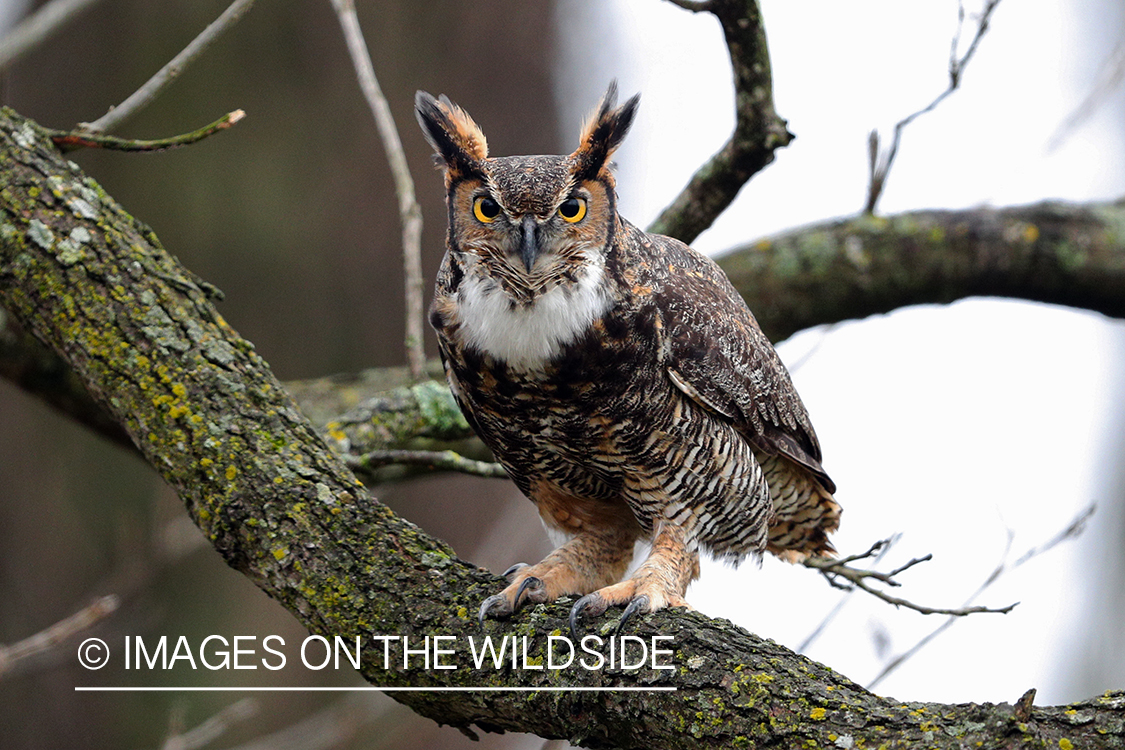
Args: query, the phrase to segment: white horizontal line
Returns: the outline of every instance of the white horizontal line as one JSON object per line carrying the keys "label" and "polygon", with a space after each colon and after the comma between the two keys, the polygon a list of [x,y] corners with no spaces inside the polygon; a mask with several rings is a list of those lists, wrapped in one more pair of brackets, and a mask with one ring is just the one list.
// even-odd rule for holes
{"label": "white horizontal line", "polygon": [[664,692],[677,691],[678,687],[472,687],[428,687],[373,686],[339,687],[328,686],[316,687],[304,687],[282,686],[278,687],[190,686],[75,686],[75,692],[276,692],[348,692],[371,691],[394,692]]}

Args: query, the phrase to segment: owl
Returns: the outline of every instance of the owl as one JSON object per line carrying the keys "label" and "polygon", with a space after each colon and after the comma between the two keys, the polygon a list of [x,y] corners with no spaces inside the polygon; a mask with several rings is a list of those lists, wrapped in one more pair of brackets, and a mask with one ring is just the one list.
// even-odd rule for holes
{"label": "owl", "polygon": [[[635,613],[686,606],[685,589],[698,576],[701,551],[736,563],[767,551],[792,562],[834,552],[827,535],[838,527],[840,511],[813,426],[781,360],[718,265],[679,241],[639,230],[619,214],[610,159],[634,121],[639,95],[617,108],[613,83],[581,131],[579,147],[569,155],[489,157],[485,134],[465,111],[446,98],[416,93],[416,116],[444,174],[448,213],[447,245],[430,310],[450,388],[470,424],[535,508],[558,547],[537,565],[516,564],[506,573],[510,585],[481,603],[479,619],[509,616],[522,606],[574,595],[570,623],[623,606],[622,623]],[[639,540],[650,544],[648,557],[623,581]]]}

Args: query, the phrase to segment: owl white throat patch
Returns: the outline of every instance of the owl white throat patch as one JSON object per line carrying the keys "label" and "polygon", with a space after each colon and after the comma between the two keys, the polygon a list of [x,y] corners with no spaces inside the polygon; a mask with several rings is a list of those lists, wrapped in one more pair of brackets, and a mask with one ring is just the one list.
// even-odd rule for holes
{"label": "owl white throat patch", "polygon": [[604,265],[598,262],[588,262],[574,282],[555,285],[528,305],[515,305],[499,283],[483,274],[467,273],[458,290],[460,323],[466,346],[487,354],[511,367],[528,370],[540,368],[560,354],[563,348],[572,343],[611,307],[612,300],[603,281]]}

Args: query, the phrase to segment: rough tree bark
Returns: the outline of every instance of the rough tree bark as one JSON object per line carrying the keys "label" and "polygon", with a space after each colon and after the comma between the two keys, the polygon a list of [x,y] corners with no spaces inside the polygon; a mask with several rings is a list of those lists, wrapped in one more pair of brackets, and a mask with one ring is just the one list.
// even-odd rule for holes
{"label": "rough tree bark", "polygon": [[[402,692],[393,696],[425,715],[454,726],[525,731],[596,747],[848,746],[1007,747],[1125,747],[1125,691],[1067,706],[906,704],[871,694],[831,670],[720,620],[671,610],[638,619],[629,632],[640,637],[667,636],[671,669],[468,669],[464,643],[480,636],[474,608],[503,581],[455,557],[447,546],[396,516],[370,496],[322,440],[260,357],[216,312],[203,286],[161,247],[152,231],[126,213],[101,187],[58,153],[38,126],[5,109],[0,120],[0,303],[29,331],[57,352],[148,461],[180,495],[187,511],[225,560],[290,610],[313,633],[365,638],[363,675],[383,686],[520,688],[666,686],[675,692]],[[450,635],[457,669],[399,668],[384,666],[384,645],[374,635],[409,636],[414,649],[425,636]],[[535,607],[508,623],[488,623],[488,633],[529,636],[528,666],[542,665],[548,636],[565,630],[566,603]],[[592,634],[612,632],[616,612],[590,624]]]}
{"label": "rough tree bark", "polygon": [[1125,201],[1115,203],[1078,205],[1051,202],[1015,208],[912,212],[886,218],[866,215],[807,227],[734,249],[717,260],[747,300],[765,331],[774,341],[815,325],[886,312],[912,304],[949,302],[973,295],[1009,297],[1071,306],[1125,318]]}

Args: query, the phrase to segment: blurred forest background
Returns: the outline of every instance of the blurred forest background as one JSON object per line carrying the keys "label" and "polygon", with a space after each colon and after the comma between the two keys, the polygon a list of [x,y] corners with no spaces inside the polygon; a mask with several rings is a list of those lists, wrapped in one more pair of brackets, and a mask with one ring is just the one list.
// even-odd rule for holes
{"label": "blurred forest background", "polygon": [[[236,128],[190,147],[152,156],[84,150],[71,156],[191,270],[226,292],[220,311],[286,381],[403,363],[401,239],[397,202],[384,156],[329,1],[259,0],[248,15],[118,135],[152,139],[192,130],[237,107],[249,114]],[[220,559],[186,518],[178,500],[141,461],[0,380],[0,644],[27,637],[107,592],[122,596],[122,608],[90,632],[114,644],[125,636],[281,635],[292,645],[305,635],[289,615]],[[721,143],[729,115],[699,119],[658,103],[689,95],[634,72],[669,46],[692,55],[686,13],[659,37],[637,39],[646,18],[670,8],[657,0],[601,3],[500,0],[495,2],[362,0],[357,5],[374,63],[402,136],[425,219],[422,255],[427,291],[444,248],[443,188],[410,109],[415,89],[449,94],[483,126],[495,154],[570,152],[580,118],[613,76],[621,78],[624,95],[643,90],[640,132],[619,154],[624,212],[643,225],[655,209],[640,201],[643,162],[677,149],[675,141],[644,139],[645,118],[663,120],[702,150],[648,198],[653,207],[674,195],[693,168]],[[417,716],[382,695],[262,694],[248,701],[232,694],[75,694],[81,684],[356,685],[358,675],[331,671],[126,673],[118,660],[99,673],[82,670],[69,643],[0,677],[0,748],[152,748],[236,704],[241,718],[212,747],[470,747],[467,737]],[[1038,399],[1012,406],[1019,412],[1060,411],[1088,396],[1086,435],[1042,433],[1032,461],[1045,467],[1070,443],[1089,453],[1087,467],[1061,466],[1062,476],[1094,473],[1098,482],[1080,493],[1099,502],[1095,533],[1071,543],[1070,563],[1044,556],[1041,567],[1065,570],[1073,597],[1062,606],[1048,595],[1030,620],[957,624],[966,637],[994,650],[1011,631],[1048,629],[1044,610],[1065,621],[1060,657],[1044,657],[1052,700],[1071,700],[1125,684],[1125,585],[1121,392],[1125,341],[1121,324],[1085,315],[1066,343],[1096,348],[1099,374],[1034,387]],[[64,128],[99,117],[172,57],[227,6],[227,0],[101,0],[52,39],[2,72],[1,102],[49,127]],[[379,499],[454,547],[462,557],[499,572],[517,560],[537,561],[549,548],[530,504],[504,481],[438,476],[375,490]],[[707,577],[696,588],[702,601],[734,598],[752,578],[774,575],[785,586],[800,577],[815,607],[792,634],[752,618],[744,625],[795,648],[838,599],[811,571],[747,566],[706,593]],[[978,308],[957,305],[945,322],[907,316],[875,346],[892,362],[926,354],[920,342],[956,349],[959,341],[941,325],[981,326]],[[821,426],[820,400],[870,403],[886,385],[859,367],[839,374],[853,390],[806,394],[838,485],[848,470],[831,453],[862,415]],[[1125,49],[1125,21],[1116,0],[1069,2],[1071,23],[1105,31],[1083,54],[1090,87],[1116,44]],[[806,360],[796,380],[839,367],[828,350],[874,346],[850,329],[802,336],[781,351],[788,360]],[[1043,312],[1006,309],[987,318],[1002,338],[1021,338],[1054,378],[1069,368],[1036,350]],[[945,515],[970,525],[997,512],[962,483],[935,512],[957,557],[958,531]],[[862,484],[844,498],[848,551],[859,551],[888,528],[868,522]],[[878,604],[856,617],[858,637],[870,645],[910,627],[922,634],[938,623],[902,624]],[[957,573],[954,597],[970,594],[1003,550],[1000,537],[969,573]],[[700,239],[713,250],[778,230],[766,220],[725,229],[727,239]],[[900,698],[1012,701],[1021,693],[928,695],[906,682],[893,686]],[[802,53],[774,35],[769,1],[764,10],[776,67]],[[1068,505],[1019,545],[1020,550],[1062,528],[1075,511]],[[784,104],[802,92],[779,90],[778,109],[802,141],[811,128]],[[959,425],[970,448],[979,432],[1007,442],[1005,427],[982,422]],[[1015,3],[994,21],[1016,31],[1035,10]],[[538,738],[488,735],[484,747],[541,747]],[[827,217],[862,205],[857,193],[802,220]],[[972,354],[1006,356],[987,343],[960,353],[958,366],[973,368]],[[1115,184],[1125,196],[1125,169],[1119,156],[1105,162]],[[756,595],[757,609],[787,608],[780,592]],[[1001,591],[987,603],[999,606],[1036,589],[1033,576],[1021,593]],[[944,416],[914,404],[904,417],[921,423]],[[861,682],[827,650],[811,655]],[[9,25],[30,8],[0,1]],[[932,552],[932,540],[914,538],[908,556]],[[947,595],[935,586],[912,591],[916,601]],[[861,141],[844,169],[863,171]],[[975,682],[968,665],[954,666],[954,681]],[[721,132],[711,145],[694,135],[696,126]],[[1123,123],[1119,78],[1110,116]],[[726,57],[715,25],[709,55]],[[957,3],[927,2],[955,19]],[[1052,502],[1019,503],[1030,516]],[[903,162],[892,179],[905,179],[912,165]],[[903,505],[914,492],[891,488]],[[785,153],[765,174],[786,168]],[[987,409],[987,394],[966,407]],[[931,464],[956,453],[920,457]],[[1013,501],[1028,496],[1013,483]]]}

